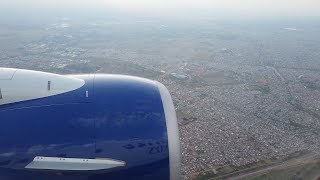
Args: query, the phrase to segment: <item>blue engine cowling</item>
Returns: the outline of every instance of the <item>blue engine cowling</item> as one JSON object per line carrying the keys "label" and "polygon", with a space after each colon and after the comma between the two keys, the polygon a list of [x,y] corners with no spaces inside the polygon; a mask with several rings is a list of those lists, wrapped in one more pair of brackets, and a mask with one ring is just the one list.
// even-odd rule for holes
{"label": "blue engine cowling", "polygon": [[[74,90],[44,97],[9,103],[0,103],[0,179],[108,179],[179,179],[180,167],[180,154],[177,122],[174,107],[169,92],[161,83],[141,78],[128,76],[96,74],[97,75],[70,75],[70,77],[85,81],[82,86]],[[54,169],[49,166],[38,168],[44,164],[33,165],[38,157],[54,158],[58,160],[73,159],[81,160],[108,159],[123,162],[122,166],[89,170],[69,169],[69,165],[74,167],[74,164],[58,163]],[[55,81],[51,79],[45,87],[49,90],[55,85]],[[0,79],[0,96],[4,101],[7,95],[1,91],[1,77]],[[87,166],[80,162],[77,166],[81,168]],[[15,88],[24,89],[15,85]]]}

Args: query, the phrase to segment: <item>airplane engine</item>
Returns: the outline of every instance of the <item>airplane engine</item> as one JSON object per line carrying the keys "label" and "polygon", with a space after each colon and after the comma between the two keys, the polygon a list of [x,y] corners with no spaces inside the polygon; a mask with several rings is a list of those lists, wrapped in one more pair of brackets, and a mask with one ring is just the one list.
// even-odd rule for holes
{"label": "airplane engine", "polygon": [[119,179],[180,179],[180,150],[178,128],[174,106],[170,95],[165,86],[158,82],[142,78],[120,75],[96,74],[60,75],[36,71],[18,69],[0,68],[0,179]]}

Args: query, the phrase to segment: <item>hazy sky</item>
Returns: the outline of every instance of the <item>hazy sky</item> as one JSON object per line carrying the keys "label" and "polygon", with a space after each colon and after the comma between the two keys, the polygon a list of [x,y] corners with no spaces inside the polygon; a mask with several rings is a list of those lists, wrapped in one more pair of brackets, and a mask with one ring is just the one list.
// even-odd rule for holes
{"label": "hazy sky", "polygon": [[102,9],[112,9],[130,13],[151,14],[172,16],[179,15],[181,16],[186,15],[190,15],[190,13],[201,13],[203,12],[228,16],[229,15],[260,16],[313,16],[320,17],[320,0],[6,0],[0,0],[0,8],[5,9],[22,9],[26,10],[31,9],[57,9],[61,8],[66,9],[93,9],[97,8]]}

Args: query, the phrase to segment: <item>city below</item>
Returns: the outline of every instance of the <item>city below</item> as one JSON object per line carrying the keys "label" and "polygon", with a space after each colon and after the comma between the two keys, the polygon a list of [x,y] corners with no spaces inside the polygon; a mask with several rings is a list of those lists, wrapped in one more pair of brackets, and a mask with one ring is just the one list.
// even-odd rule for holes
{"label": "city below", "polygon": [[247,169],[263,169],[271,166],[279,170],[278,163],[301,158],[317,160],[320,145],[320,47],[319,24],[304,21],[295,23],[271,22],[267,25],[249,21],[224,23],[205,20],[178,25],[170,21],[144,20],[138,21],[130,20],[122,21],[118,20],[78,22],[68,18],[57,18],[51,21],[31,25],[19,24],[1,24],[0,35],[0,67],[6,67],[39,70],[62,74],[95,73],[127,74],[156,80],[164,84],[170,91],[175,105],[179,123],[182,157],[182,174],[187,179],[215,178],[246,174]]}

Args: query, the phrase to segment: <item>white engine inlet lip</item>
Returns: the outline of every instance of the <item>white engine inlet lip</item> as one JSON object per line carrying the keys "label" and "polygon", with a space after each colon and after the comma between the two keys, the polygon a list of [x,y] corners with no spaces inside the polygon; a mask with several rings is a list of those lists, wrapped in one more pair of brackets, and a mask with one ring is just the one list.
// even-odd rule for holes
{"label": "white engine inlet lip", "polygon": [[61,75],[50,73],[22,69],[4,68],[0,68],[0,75],[4,75],[4,77],[0,77],[0,86],[1,92],[0,105],[10,104],[20,102],[53,96],[73,91],[79,89],[85,85],[85,81],[81,79],[69,76]]}
{"label": "white engine inlet lip", "polygon": [[180,173],[181,171],[181,161],[179,132],[178,125],[174,105],[170,94],[166,87],[162,84],[158,82],[156,82],[157,85],[160,93],[163,105],[166,121],[168,137],[169,154],[170,168],[170,179],[172,180],[176,180],[181,179]]}

